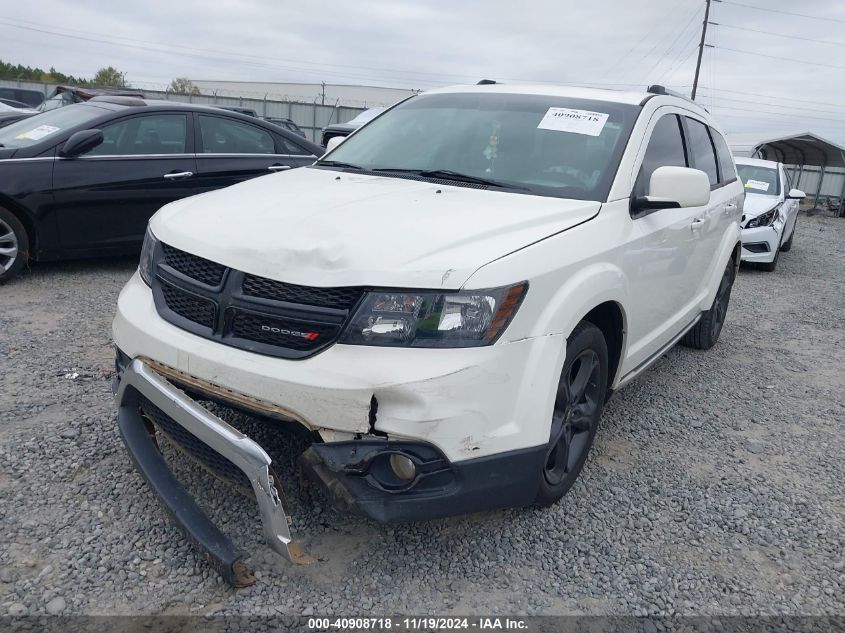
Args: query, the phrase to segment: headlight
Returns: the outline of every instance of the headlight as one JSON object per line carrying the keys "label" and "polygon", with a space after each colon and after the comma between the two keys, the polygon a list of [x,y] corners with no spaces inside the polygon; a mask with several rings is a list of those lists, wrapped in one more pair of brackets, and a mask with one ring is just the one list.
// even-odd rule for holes
{"label": "headlight", "polygon": [[769,211],[754,218],[749,221],[745,228],[755,228],[772,225],[777,218],[779,211],[779,207],[775,207]]}
{"label": "headlight", "polygon": [[472,347],[492,344],[503,332],[515,314],[527,290],[527,281],[513,286],[488,290],[452,292],[447,293],[423,291],[393,291],[368,293],[343,333],[340,342],[348,344],[402,347]]}
{"label": "headlight", "polygon": [[142,279],[148,286],[152,286],[152,280],[154,276],[153,265],[154,255],[158,241],[148,227],[144,239],[140,257],[139,268],[139,272]]}

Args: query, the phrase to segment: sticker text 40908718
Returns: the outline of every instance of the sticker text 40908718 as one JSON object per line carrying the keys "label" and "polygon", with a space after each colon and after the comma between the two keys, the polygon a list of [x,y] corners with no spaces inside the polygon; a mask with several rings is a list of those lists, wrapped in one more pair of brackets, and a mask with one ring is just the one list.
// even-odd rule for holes
{"label": "sticker text 40908718", "polygon": [[538,129],[542,129],[574,133],[592,136],[600,135],[609,117],[608,113],[602,113],[576,109],[552,107],[546,113],[538,125]]}

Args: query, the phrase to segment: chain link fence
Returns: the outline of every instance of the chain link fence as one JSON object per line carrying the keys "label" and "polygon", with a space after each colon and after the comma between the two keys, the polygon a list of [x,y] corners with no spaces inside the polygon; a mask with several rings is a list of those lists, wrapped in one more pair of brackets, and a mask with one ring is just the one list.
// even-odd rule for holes
{"label": "chain link fence", "polygon": [[[214,94],[191,95],[139,88],[126,88],[143,93],[146,98],[224,107],[239,107],[254,110],[259,117],[278,118],[288,118],[298,125],[310,140],[319,143],[322,129],[329,124],[347,122],[366,109],[359,107],[341,106],[337,104],[322,104],[292,100],[275,100],[266,97],[262,98]],[[41,91],[47,97],[53,94],[57,84],[49,83],[0,79],[0,87],[20,88]]]}

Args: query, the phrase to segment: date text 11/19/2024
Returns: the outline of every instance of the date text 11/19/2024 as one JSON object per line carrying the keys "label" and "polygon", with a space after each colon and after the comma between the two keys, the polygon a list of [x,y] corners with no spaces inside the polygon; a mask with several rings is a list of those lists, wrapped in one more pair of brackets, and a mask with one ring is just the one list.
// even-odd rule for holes
{"label": "date text 11/19/2024", "polygon": [[307,625],[309,629],[317,631],[344,630],[406,630],[411,631],[426,630],[527,630],[528,625],[525,619],[505,617],[441,617],[423,616],[421,617],[373,617],[309,618]]}

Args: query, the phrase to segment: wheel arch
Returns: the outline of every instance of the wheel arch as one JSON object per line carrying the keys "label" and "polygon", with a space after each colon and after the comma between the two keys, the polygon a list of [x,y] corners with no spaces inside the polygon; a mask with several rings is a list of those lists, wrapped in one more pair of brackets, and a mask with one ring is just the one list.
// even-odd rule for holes
{"label": "wheel arch", "polygon": [[583,316],[579,321],[586,321],[599,328],[604,336],[608,351],[608,395],[616,383],[620,371],[623,349],[625,344],[626,324],[626,314],[621,304],[617,301],[609,300],[598,304]]}

